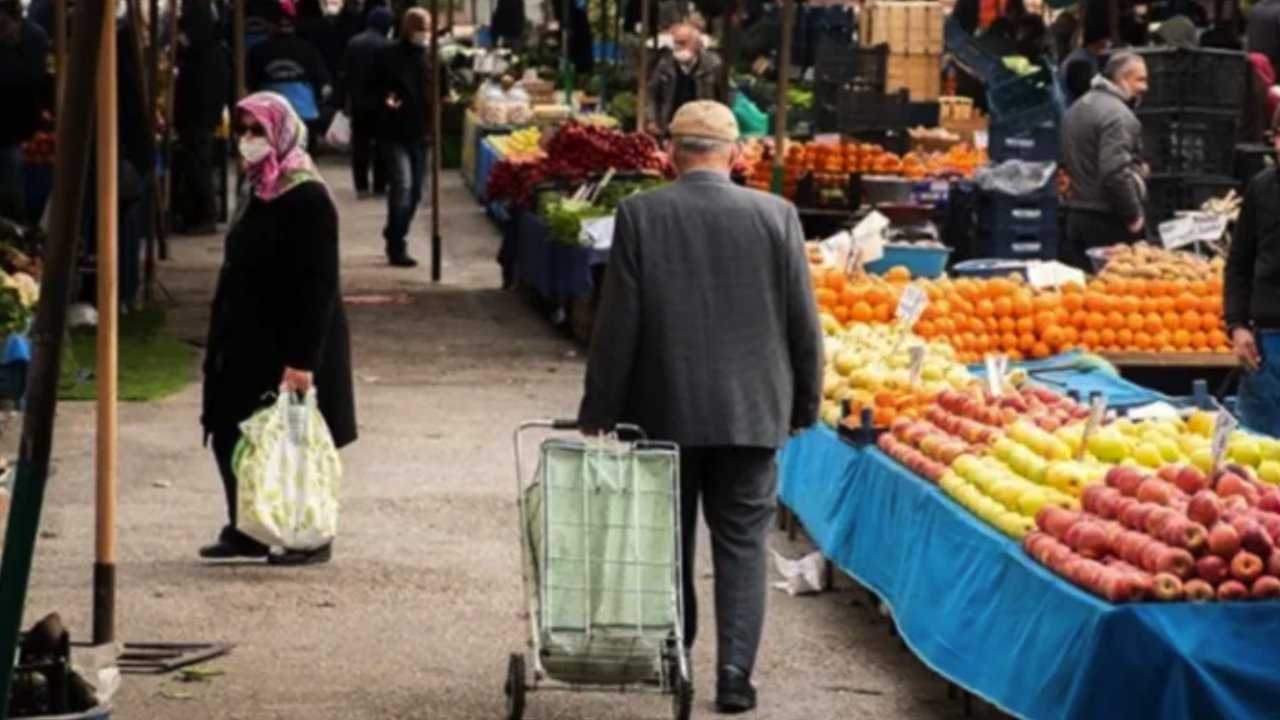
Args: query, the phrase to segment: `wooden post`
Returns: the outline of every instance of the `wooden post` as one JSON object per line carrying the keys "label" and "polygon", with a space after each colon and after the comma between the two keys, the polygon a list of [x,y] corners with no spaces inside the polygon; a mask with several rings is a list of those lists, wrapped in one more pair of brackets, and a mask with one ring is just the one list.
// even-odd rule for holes
{"label": "wooden post", "polygon": [[787,93],[789,86],[791,70],[793,30],[795,14],[795,0],[784,0],[778,68],[777,95],[774,115],[775,123],[774,134],[775,138],[774,159],[772,178],[772,192],[783,196],[785,183],[784,171],[785,143],[787,136]]}
{"label": "wooden post", "polygon": [[96,557],[93,584],[93,642],[98,645],[113,642],[115,637],[115,574],[117,555],[116,520],[117,482],[116,444],[117,424],[116,389],[117,371],[118,249],[117,124],[116,57],[117,53],[113,3],[103,3],[108,17],[104,24],[98,71],[96,115],[97,241],[97,367]]}
{"label": "wooden post", "polygon": [[247,94],[246,81],[245,14],[245,0],[232,0],[233,8],[233,41],[235,102],[240,100]]}
{"label": "wooden post", "polygon": [[[42,287],[32,333],[33,357],[5,543],[0,559],[0,698],[10,698],[13,671],[48,476],[67,317],[79,230],[92,118],[94,81],[103,29],[112,25],[108,15],[86,12],[74,28],[75,52],[62,67],[66,92],[62,119],[57,128],[56,145],[59,155],[55,168]],[[0,702],[0,720],[8,717],[8,702]]]}
{"label": "wooden post", "polygon": [[651,19],[651,0],[641,0],[641,23],[640,36],[642,40],[639,53],[637,95],[637,132],[646,132],[647,123],[649,84],[649,59],[648,55],[649,43],[649,31]]}
{"label": "wooden post", "polygon": [[69,0],[53,0],[52,9],[54,24],[54,58],[55,80],[54,92],[55,126],[61,119],[61,110],[63,106],[63,92],[66,72],[67,19],[66,5]]}
{"label": "wooden post", "polygon": [[[430,167],[431,209],[431,278],[433,282],[439,282],[442,274],[442,240],[440,232],[440,192],[439,183],[442,148],[441,135],[442,100],[441,93],[443,69],[439,51],[439,0],[431,0],[432,14],[430,40],[431,95],[432,99]],[[453,0],[449,0],[451,8]]]}
{"label": "wooden post", "polygon": [[[172,142],[173,138],[172,131],[176,94],[174,85],[176,77],[178,22],[180,4],[174,0],[172,5],[169,17],[168,33],[170,40],[166,51],[168,66],[164,87],[166,95],[164,128],[165,126],[166,140],[164,147],[164,163],[167,170],[163,190],[163,207],[166,213],[162,220],[161,224],[164,229],[160,236],[159,251],[159,260],[168,260],[168,244],[167,240],[168,218],[167,209],[172,205]],[[220,162],[225,162],[225,156],[220,158]],[[156,92],[160,91],[157,85]]]}

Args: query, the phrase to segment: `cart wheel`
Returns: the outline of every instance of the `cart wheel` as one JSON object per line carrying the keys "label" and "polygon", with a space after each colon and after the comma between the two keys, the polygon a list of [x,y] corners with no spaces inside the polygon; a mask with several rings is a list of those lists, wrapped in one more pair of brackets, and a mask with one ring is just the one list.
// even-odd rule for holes
{"label": "cart wheel", "polygon": [[690,720],[693,700],[693,688],[689,679],[681,676],[677,676],[673,688],[673,712],[675,720]]}
{"label": "cart wheel", "polygon": [[524,655],[514,652],[510,657],[508,675],[505,687],[505,692],[508,699],[508,720],[522,720],[525,707],[526,695],[526,683],[525,662]]}

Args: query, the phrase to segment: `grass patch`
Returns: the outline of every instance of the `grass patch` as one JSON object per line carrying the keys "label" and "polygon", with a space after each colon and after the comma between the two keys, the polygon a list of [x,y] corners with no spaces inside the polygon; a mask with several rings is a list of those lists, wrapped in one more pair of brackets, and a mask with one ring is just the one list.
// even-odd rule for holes
{"label": "grass patch", "polygon": [[[182,391],[192,380],[196,351],[176,338],[168,326],[165,310],[153,306],[132,312],[119,318],[119,360],[118,399],[128,402],[149,402],[159,400]],[[93,374],[96,367],[96,329],[83,328],[72,331],[68,355],[64,361],[60,390],[61,400],[78,401],[94,400],[97,396],[97,384]]]}

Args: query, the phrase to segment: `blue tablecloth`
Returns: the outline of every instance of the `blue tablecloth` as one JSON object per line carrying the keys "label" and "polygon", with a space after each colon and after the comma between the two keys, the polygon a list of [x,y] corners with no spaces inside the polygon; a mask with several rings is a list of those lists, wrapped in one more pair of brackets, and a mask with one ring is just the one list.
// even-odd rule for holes
{"label": "blue tablecloth", "polygon": [[492,169],[501,159],[500,154],[487,137],[481,137],[478,142],[473,192],[478,200],[484,204],[486,197],[486,190],[489,173]]}
{"label": "blue tablecloth", "polygon": [[826,557],[875,592],[891,607],[902,637],[929,667],[1013,715],[1040,720],[1185,720],[1277,718],[1280,714],[1280,605],[1273,603],[1111,605],[1065,582],[1027,556],[1018,545],[974,517],[931,484],[906,470],[874,448],[855,451],[824,427],[792,440],[782,454],[780,492],[783,502],[795,512]]}
{"label": "blue tablecloth", "polygon": [[554,241],[545,222],[535,212],[521,213],[517,249],[517,265],[519,276],[523,283],[535,289],[544,300],[560,303],[589,297],[593,285],[590,268],[608,262],[608,252],[588,247],[570,247]]}
{"label": "blue tablecloth", "polygon": [[[1030,381],[1064,394],[1074,390],[1085,402],[1093,392],[1100,392],[1106,397],[1109,408],[1126,408],[1171,400],[1167,396],[1127,380],[1112,372],[1106,371],[1091,364],[1080,351],[1059,354],[1043,360],[1015,363],[1011,366],[1025,370]],[[985,366],[978,364],[969,368],[980,377],[985,377]],[[1092,361],[1103,362],[1094,357]]]}

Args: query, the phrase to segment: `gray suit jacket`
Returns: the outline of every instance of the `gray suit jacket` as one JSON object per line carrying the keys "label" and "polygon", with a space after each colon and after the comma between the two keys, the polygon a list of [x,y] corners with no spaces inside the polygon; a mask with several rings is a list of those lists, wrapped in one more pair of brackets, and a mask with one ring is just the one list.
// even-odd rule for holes
{"label": "gray suit jacket", "polygon": [[692,173],[671,186],[627,199],[617,213],[614,239],[592,342],[579,420],[583,428],[610,429],[620,422],[639,423],[652,437],[671,440],[688,447],[743,446],[776,448],[784,443],[790,429],[807,427],[816,422],[820,397],[823,359],[821,335],[803,243],[803,233],[795,208],[783,199],[733,185],[726,177],[712,173]]}

